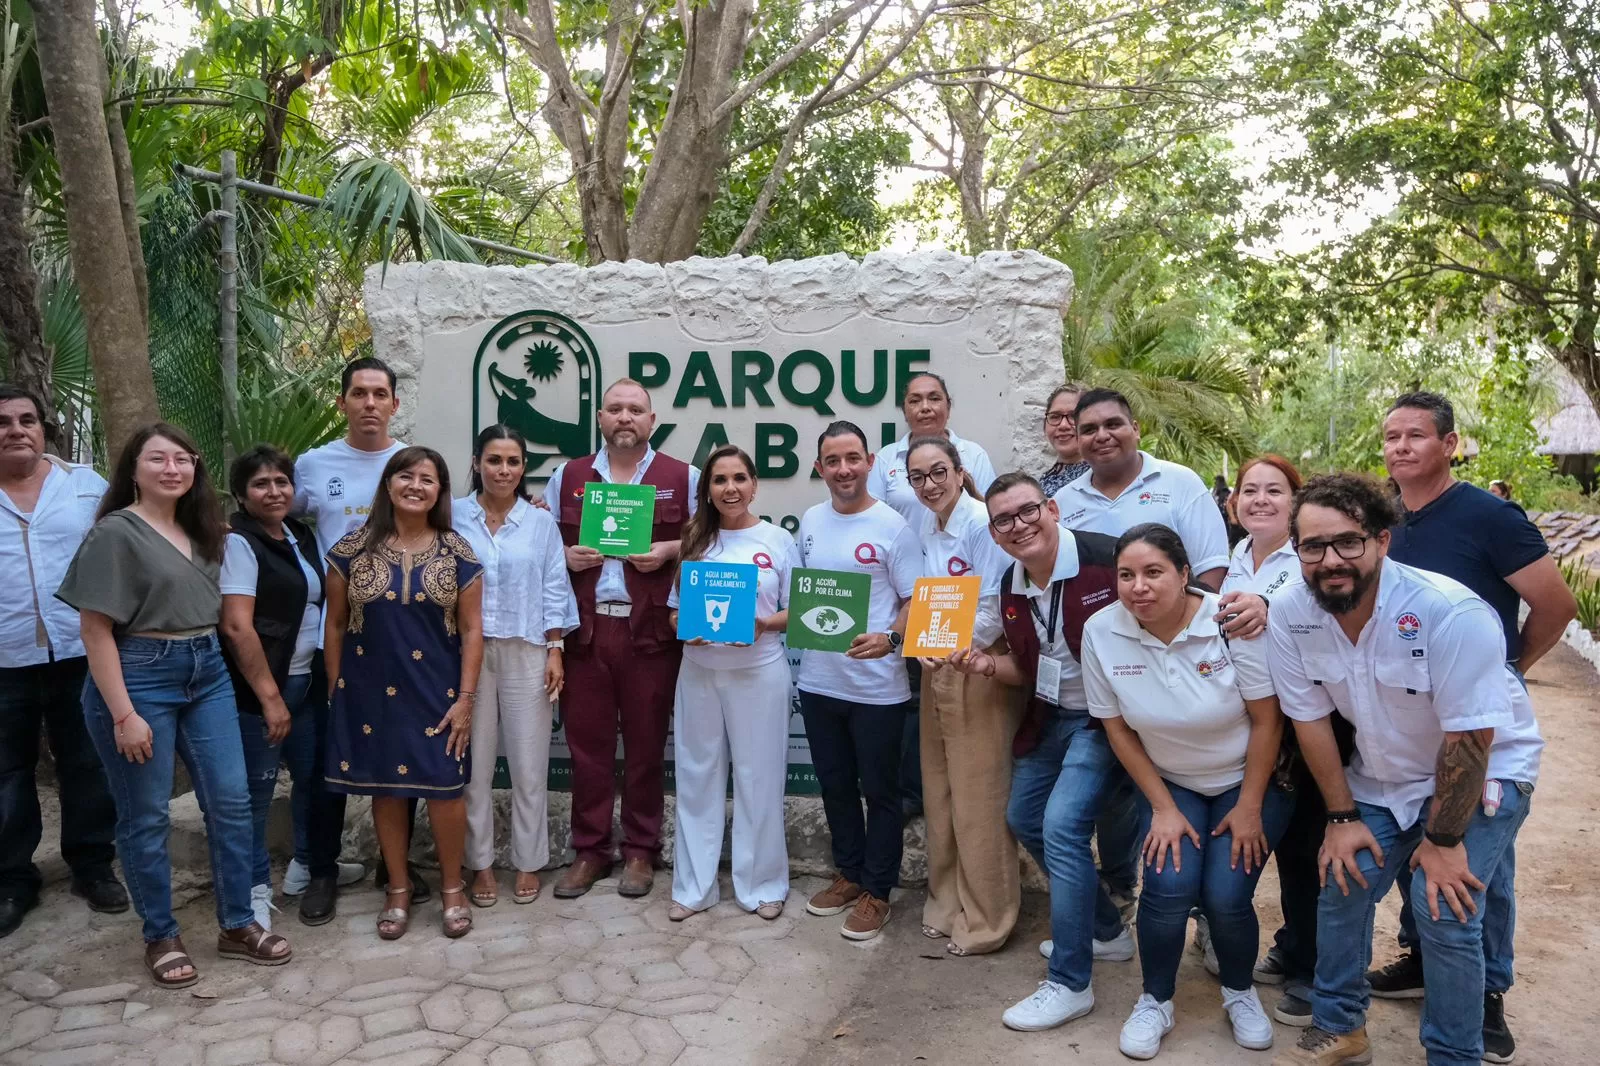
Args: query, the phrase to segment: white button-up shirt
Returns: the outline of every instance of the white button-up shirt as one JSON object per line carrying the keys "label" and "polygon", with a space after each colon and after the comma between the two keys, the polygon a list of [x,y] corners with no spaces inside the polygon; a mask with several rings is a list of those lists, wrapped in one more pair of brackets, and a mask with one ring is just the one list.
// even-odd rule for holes
{"label": "white button-up shirt", "polygon": [[21,512],[6,493],[0,491],[0,573],[6,573],[9,593],[0,609],[0,668],[16,668],[84,655],[77,612],[54,596],[89,529],[93,526],[95,513],[109,484],[89,466],[69,464],[48,455],[41,460],[50,465],[32,513]]}
{"label": "white button-up shirt", "polygon": [[1220,795],[1243,781],[1252,723],[1244,702],[1274,695],[1264,641],[1228,641],[1215,621],[1220,596],[1207,593],[1188,626],[1167,645],[1147,631],[1119,600],[1090,618],[1085,625],[1082,644],[1084,679],[1090,713],[1099,718],[1121,717],[1136,732],[1163,779],[1207,796]]}
{"label": "white button-up shirt", "polygon": [[989,531],[987,506],[983,503],[962,491],[943,529],[939,528],[937,515],[924,505],[915,527],[922,546],[924,561],[924,575],[932,577],[974,576],[982,579],[980,606],[972,646],[980,650],[993,645],[1000,637],[999,600],[1002,578],[1012,559],[997,545]]}
{"label": "white button-up shirt", "polygon": [[[602,565],[596,588],[596,602],[632,603],[625,582],[624,560],[608,556]],[[560,516],[560,488],[565,466],[564,462],[553,470],[545,486],[543,500],[553,516]],[[701,474],[697,467],[688,465],[688,499],[686,503],[686,516],[692,518],[697,511],[698,487]],[[603,447],[596,455],[593,470],[603,481],[612,482],[608,448]],[[645,475],[656,454],[655,449],[647,447],[645,455],[639,462],[629,483],[635,485],[642,484]]]}
{"label": "white button-up shirt", "polygon": [[452,505],[454,529],[469,542],[484,568],[482,607],[483,636],[490,638],[520,640],[544,646],[548,630],[572,631],[579,626],[578,611],[565,562],[564,547],[554,516],[518,498],[500,529],[491,534],[476,493],[457,500]]}
{"label": "white button-up shirt", "polygon": [[[918,512],[927,509],[907,479],[906,460],[911,435],[907,434],[878,452],[868,476],[868,490],[873,497],[890,504],[915,528],[918,521]],[[985,493],[996,476],[992,462],[982,446],[973,441],[958,437],[953,431],[947,430],[948,440],[956,446],[964,469],[971,475],[979,494]]]}
{"label": "white button-up shirt", "polygon": [[1303,583],[1303,570],[1291,543],[1287,541],[1268,555],[1259,568],[1255,566],[1252,548],[1253,537],[1246,537],[1234,549],[1220,592],[1227,593],[1236,591],[1259,595],[1268,599],[1292,585]]}
{"label": "white button-up shirt", "polygon": [[1425,801],[1435,792],[1435,762],[1446,732],[1494,729],[1487,777],[1534,783],[1543,745],[1527,694],[1504,661],[1504,637],[1496,613],[1466,587],[1446,577],[1385,559],[1381,565],[1375,612],[1353,645],[1334,617],[1317,605],[1307,585],[1295,585],[1273,598],[1269,618],[1272,674],[1284,714],[1298,721],[1317,721],[1336,709],[1356,727],[1356,750],[1346,774],[1355,800],[1388,808],[1403,829],[1415,824]]}
{"label": "white button-up shirt", "polygon": [[1138,524],[1159,522],[1177,532],[1189,557],[1192,572],[1197,575],[1229,565],[1229,553],[1226,529],[1222,515],[1204,482],[1188,467],[1162,460],[1141,451],[1142,471],[1116,499],[1109,498],[1092,485],[1093,471],[1084,474],[1059,490],[1054,497],[1060,511],[1062,523],[1070,528],[1117,537]]}

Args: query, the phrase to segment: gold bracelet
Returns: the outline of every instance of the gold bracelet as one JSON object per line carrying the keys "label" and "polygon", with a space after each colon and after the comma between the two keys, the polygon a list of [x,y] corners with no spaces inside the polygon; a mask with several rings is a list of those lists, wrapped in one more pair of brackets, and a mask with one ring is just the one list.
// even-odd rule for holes
{"label": "gold bracelet", "polygon": [[475,691],[462,690],[459,697],[466,700],[470,703],[475,703],[477,694]]}

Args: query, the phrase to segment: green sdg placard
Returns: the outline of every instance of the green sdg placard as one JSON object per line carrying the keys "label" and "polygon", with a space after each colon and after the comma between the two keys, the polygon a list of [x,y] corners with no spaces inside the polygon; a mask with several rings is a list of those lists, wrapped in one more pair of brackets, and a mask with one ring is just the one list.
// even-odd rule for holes
{"label": "green sdg placard", "polygon": [[855,637],[866,632],[872,576],[862,573],[800,568],[792,571],[786,637],[789,648],[837,652],[847,651]]}
{"label": "green sdg placard", "polygon": [[656,489],[650,485],[616,484],[605,482],[589,482],[585,487],[579,534],[579,545],[596,549],[605,555],[620,556],[644,554],[650,551]]}

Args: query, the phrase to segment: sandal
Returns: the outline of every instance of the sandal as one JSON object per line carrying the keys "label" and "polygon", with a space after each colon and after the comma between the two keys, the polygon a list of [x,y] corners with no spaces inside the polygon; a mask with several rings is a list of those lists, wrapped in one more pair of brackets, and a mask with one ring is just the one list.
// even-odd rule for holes
{"label": "sandal", "polygon": [[377,919],[377,930],[380,937],[385,940],[396,940],[403,936],[408,928],[411,887],[407,885],[396,888],[392,887],[385,890],[385,902],[392,898],[400,898],[408,905],[404,907],[390,907],[381,911]]}
{"label": "sandal", "polygon": [[271,932],[252,921],[249,925],[236,929],[219,931],[217,946],[219,958],[235,958],[262,966],[275,966],[287,963],[292,958],[292,951],[285,937]]}
{"label": "sandal", "polygon": [[531,889],[527,887],[522,883],[523,873],[519,871],[517,882],[513,897],[514,904],[528,904],[539,898],[542,890],[542,886],[538,877],[537,873],[530,873],[526,875],[532,879]]}
{"label": "sandal", "polygon": [[[473,922],[470,908],[466,906],[450,906],[446,905],[443,910],[442,930],[445,936],[452,939],[464,936],[472,927]],[[445,901],[449,895],[466,896],[466,885],[462,883],[452,887],[441,887],[441,901]]]}
{"label": "sandal", "polygon": [[[199,981],[200,975],[180,938],[176,936],[146,943],[144,959],[147,970],[154,983],[159,987],[176,989],[189,986]],[[186,966],[190,968],[190,974],[182,977],[168,977],[167,975]]]}
{"label": "sandal", "polygon": [[475,883],[470,898],[472,905],[482,908],[494,907],[498,900],[498,885],[491,880],[491,886],[488,890],[479,889]]}
{"label": "sandal", "polygon": [[669,909],[668,915],[669,921],[676,923],[682,922],[700,912],[679,903],[673,901]]}
{"label": "sandal", "polygon": [[925,924],[921,927],[921,932],[924,937],[932,940],[943,939],[949,935],[929,925]]}
{"label": "sandal", "polygon": [[947,943],[945,950],[948,954],[955,957],[967,957],[970,953],[967,949],[959,945],[953,941]]}

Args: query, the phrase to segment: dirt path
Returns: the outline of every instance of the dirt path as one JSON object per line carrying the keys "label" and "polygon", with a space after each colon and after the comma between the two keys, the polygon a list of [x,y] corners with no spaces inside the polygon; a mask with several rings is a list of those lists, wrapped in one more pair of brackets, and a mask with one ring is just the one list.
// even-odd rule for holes
{"label": "dirt path", "polygon": [[[1516,1062],[1529,1066],[1562,1066],[1593,1061],[1600,1044],[1600,1011],[1594,1004],[1600,957],[1600,706],[1595,670],[1562,645],[1534,669],[1529,685],[1547,745],[1534,808],[1519,837],[1517,986],[1507,997],[1508,1019],[1520,1045]],[[1096,970],[1097,1007],[1090,1016],[1048,1034],[1014,1033],[999,1024],[1002,1009],[1030,991],[1045,969],[1034,947],[1048,932],[1046,900],[1037,894],[1027,897],[1019,930],[1006,950],[991,956],[950,959],[919,936],[920,894],[907,893],[881,941],[868,946],[872,968],[851,1006],[839,1014],[803,1061],[807,1066],[888,1066],[902,1063],[995,1064],[1125,1063],[1116,1046],[1120,1027],[1139,992],[1137,963],[1101,964]],[[1177,1029],[1166,1039],[1158,1061],[1176,1066],[1271,1062],[1272,1052],[1247,1052],[1233,1044],[1219,1001],[1218,986],[1190,952],[1179,977]],[[1425,1062],[1417,1037],[1418,1005],[1375,1002],[1368,1021],[1380,1064],[1394,1066]],[[1374,954],[1382,962],[1393,952],[1397,899],[1393,893],[1380,911]],[[1264,937],[1277,925],[1276,884],[1270,869],[1258,892]],[[1294,1038],[1295,1029],[1277,1026],[1279,1046]],[[1262,997],[1269,1004],[1277,992],[1268,989]]]}

